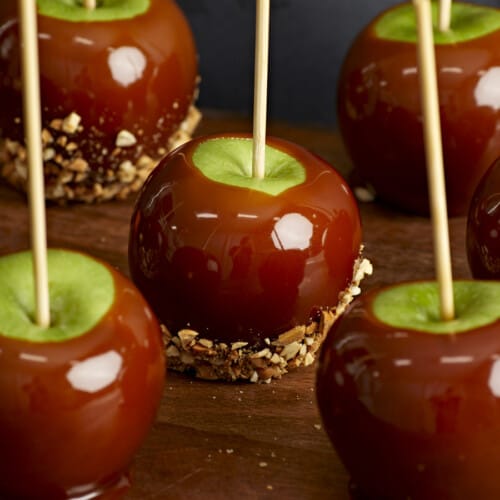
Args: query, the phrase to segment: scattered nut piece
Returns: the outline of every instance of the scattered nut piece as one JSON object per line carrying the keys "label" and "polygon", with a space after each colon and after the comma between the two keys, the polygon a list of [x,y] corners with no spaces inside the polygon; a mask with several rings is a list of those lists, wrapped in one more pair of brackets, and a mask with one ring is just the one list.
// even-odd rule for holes
{"label": "scattered nut piece", "polygon": [[198,334],[195,330],[184,329],[178,332],[178,336],[180,339],[182,347],[185,349],[191,345],[194,341]]}
{"label": "scattered nut piece", "polygon": [[281,356],[276,353],[274,353],[270,359],[270,362],[274,364],[278,364],[284,359]]}
{"label": "scattered nut piece", "polygon": [[214,343],[211,340],[202,338],[198,341],[201,345],[210,349],[211,348],[212,348]]}
{"label": "scattered nut piece", "polygon": [[54,141],[53,137],[49,131],[45,128],[43,128],[42,131],[41,135],[42,141],[42,145],[45,145],[50,144]]}
{"label": "scattered nut piece", "polygon": [[372,186],[356,186],[353,190],[356,198],[361,202],[366,203],[372,202],[376,199],[376,195],[375,191]]}
{"label": "scattered nut piece", "polygon": [[304,325],[300,325],[278,336],[278,340],[274,344],[279,345],[285,346],[291,343],[297,341],[301,341],[304,337],[306,332],[306,328]]}
{"label": "scattered nut piece", "polygon": [[[121,182],[126,183],[130,183],[135,178],[136,174],[136,169],[133,165],[131,161],[127,160],[119,165],[118,177]],[[115,175],[114,174],[111,170],[111,174]]]}
{"label": "scattered nut piece", "polygon": [[67,167],[69,170],[77,172],[84,172],[88,170],[89,169],[89,165],[88,164],[84,159],[80,158],[76,158],[69,163]]}
{"label": "scattered nut piece", "polygon": [[166,355],[169,357],[178,357],[180,356],[180,352],[178,348],[174,345],[172,344],[168,346],[166,350]]}
{"label": "scattered nut piece", "polygon": [[253,359],[267,357],[268,354],[270,354],[270,352],[269,348],[265,348],[265,349],[251,355],[251,358],[255,358]]}
{"label": "scattered nut piece", "polygon": [[304,366],[309,366],[314,363],[315,357],[311,352],[307,352],[304,361]]}
{"label": "scattered nut piece", "polygon": [[68,140],[67,136],[63,135],[62,135],[58,137],[56,143],[60,146],[65,147],[68,141]]}
{"label": "scattered nut piece", "polygon": [[134,134],[127,130],[121,130],[117,135],[115,143],[116,146],[120,148],[134,146],[137,142],[137,140]]}
{"label": "scattered nut piece", "polygon": [[295,341],[285,346],[281,352],[281,356],[285,358],[287,361],[293,358],[299,353],[301,348],[301,344],[300,343]]}
{"label": "scattered nut piece", "polygon": [[54,158],[55,156],[55,150],[52,148],[47,148],[43,150],[43,159],[44,161],[48,161]]}
{"label": "scattered nut piece", "polygon": [[56,131],[60,131],[62,128],[63,120],[61,119],[53,119],[50,123],[49,127]]}
{"label": "scattered nut piece", "polygon": [[73,112],[71,112],[62,122],[61,127],[63,131],[67,133],[72,134],[76,132],[80,124],[81,118],[77,113]]}
{"label": "scattered nut piece", "polygon": [[231,344],[231,350],[235,351],[236,350],[246,347],[248,344],[248,342],[235,342]]}

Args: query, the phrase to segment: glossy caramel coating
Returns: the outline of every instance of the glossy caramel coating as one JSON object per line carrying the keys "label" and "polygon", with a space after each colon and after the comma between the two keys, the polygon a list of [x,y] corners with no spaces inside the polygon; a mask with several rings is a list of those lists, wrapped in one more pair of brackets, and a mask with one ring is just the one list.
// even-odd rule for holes
{"label": "glossy caramel coating", "polygon": [[474,194],[471,204],[467,222],[467,233],[466,237],[468,262],[473,275],[477,279],[500,279],[500,158],[490,168],[483,177]]}
{"label": "glossy caramel coating", "polygon": [[352,279],[354,263],[360,254],[361,234],[359,214],[355,199],[343,178],[323,160],[296,145],[277,138],[268,138],[268,144],[296,158],[306,169],[306,181],[276,196],[211,181],[192,165],[192,155],[199,143],[217,137],[251,137],[240,133],[199,138],[178,149],[162,160],[140,192],[132,219],[129,246],[129,263],[132,278],[152,306],[161,321],[173,333],[185,328],[193,329],[203,338],[225,342],[242,341],[257,345],[298,325],[305,325],[323,307],[334,307]]}
{"label": "glossy caramel coating", "polygon": [[500,463],[500,324],[498,320],[486,326],[454,335],[426,333],[404,328],[395,328],[381,322],[374,316],[372,306],[378,290],[373,290],[365,294],[335,323],[323,345],[317,376],[317,397],[325,428],[339,456],[351,476],[353,498],[366,499],[463,500],[474,498],[485,500],[500,497],[498,474]]}
{"label": "glossy caramel coating", "polygon": [[[346,57],[340,75],[338,93],[338,111],[339,125],[345,145],[354,165],[357,180],[373,186],[380,199],[406,211],[419,214],[429,214],[429,208],[422,124],[422,116],[417,65],[417,52],[415,44],[377,38],[374,29],[376,18],[358,35]],[[436,55],[448,207],[450,215],[466,215],[475,188],[481,177],[500,152],[500,103],[497,90],[500,84],[500,29],[488,35],[457,44],[435,45]]]}
{"label": "glossy caramel coating", "polygon": [[164,384],[165,364],[158,322],[137,289],[125,278],[109,267],[114,277],[116,292],[115,302],[108,314],[88,333],[69,341],[49,343],[33,343],[0,337],[0,498],[69,499],[100,493],[106,498],[120,498],[129,483],[127,473],[132,459],[153,423],[160,402]]}
{"label": "glossy caramel coating", "polygon": [[[112,181],[132,184],[135,179],[127,168],[128,175],[117,176],[123,163],[128,161],[137,168],[145,162],[159,159],[168,149],[168,141],[185,118],[195,97],[197,82],[197,54],[192,32],[182,12],[173,0],[152,0],[148,12],[132,18],[106,22],[70,22],[38,14],[42,119],[46,178],[50,188],[60,167],[81,174],[83,178],[64,183],[74,190],[74,184],[81,184],[89,190],[97,184],[104,186]],[[18,24],[15,2],[2,2],[0,6],[0,82],[0,139],[23,144],[22,104]],[[65,133],[59,123],[75,112],[81,119],[76,130]],[[90,171],[84,178],[85,169],[65,165],[77,158],[85,160]],[[132,134],[136,142],[123,146],[117,138],[122,131]],[[6,163],[12,155],[23,156],[8,143],[1,155]],[[8,180],[11,172],[2,172]]]}

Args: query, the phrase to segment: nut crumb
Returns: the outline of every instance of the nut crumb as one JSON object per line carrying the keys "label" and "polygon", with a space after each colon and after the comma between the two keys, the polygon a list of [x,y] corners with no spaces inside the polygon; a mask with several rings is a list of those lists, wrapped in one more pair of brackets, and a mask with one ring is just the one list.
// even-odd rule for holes
{"label": "nut crumb", "polygon": [[183,348],[185,348],[191,345],[194,341],[194,340],[198,335],[198,333],[192,330],[186,329],[185,329],[178,332],[178,336],[180,339]]}
{"label": "nut crumb", "polygon": [[237,350],[246,347],[248,344],[248,342],[235,342],[231,344],[231,350]]}
{"label": "nut crumb", "polygon": [[356,198],[361,202],[364,203],[369,203],[374,201],[376,197],[375,189],[371,186],[356,186],[353,190]]}
{"label": "nut crumb", "polygon": [[137,140],[134,134],[127,130],[121,130],[117,135],[115,143],[116,147],[120,148],[134,146],[137,142]]}
{"label": "nut crumb", "polygon": [[76,112],[71,112],[67,117],[62,120],[61,127],[63,131],[67,133],[72,134],[76,132],[80,124],[81,118]]}

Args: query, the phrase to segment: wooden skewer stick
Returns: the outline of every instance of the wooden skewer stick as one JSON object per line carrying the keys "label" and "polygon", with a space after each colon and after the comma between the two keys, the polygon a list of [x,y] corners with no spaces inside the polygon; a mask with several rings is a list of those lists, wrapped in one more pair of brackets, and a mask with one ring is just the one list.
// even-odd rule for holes
{"label": "wooden skewer stick", "polygon": [[253,168],[252,173],[253,177],[261,179],[265,177],[265,156],[266,134],[267,104],[268,71],[269,49],[269,29],[270,7],[270,0],[257,0],[256,40],[255,45],[255,65],[254,88],[254,105],[253,128]]}
{"label": "wooden skewer stick", "polygon": [[44,185],[41,134],[41,108],[40,99],[37,20],[36,0],[18,0],[22,47],[21,54],[22,62],[24,121],[27,148],[28,174],[28,190],[30,210],[31,242],[33,257],[36,311],[36,323],[42,327],[48,327],[50,323],[50,313],[48,279],[46,228]]}
{"label": "wooden skewer stick", "polygon": [[440,122],[438,90],[433,35],[431,7],[431,0],[413,0],[416,12],[418,32],[418,52],[421,96],[423,108],[424,131],[431,214],[433,228],[435,261],[437,278],[440,294],[441,319],[446,321],[455,318],[450,247],[443,160],[441,126]]}
{"label": "wooden skewer stick", "polygon": [[96,8],[96,6],[97,0],[83,0],[84,7],[87,9],[92,10]]}
{"label": "wooden skewer stick", "polygon": [[451,16],[452,0],[440,0],[439,5],[439,31],[444,32],[449,31],[450,27],[451,20]]}

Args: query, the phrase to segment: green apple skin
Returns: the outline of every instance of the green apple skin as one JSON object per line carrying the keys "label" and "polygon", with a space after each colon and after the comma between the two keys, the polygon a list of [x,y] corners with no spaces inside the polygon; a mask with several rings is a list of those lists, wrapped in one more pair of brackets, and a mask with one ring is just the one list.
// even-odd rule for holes
{"label": "green apple skin", "polygon": [[[465,293],[457,305],[457,330],[461,321],[477,308],[474,289],[475,284],[491,283],[496,310],[486,314],[490,319],[477,328],[470,328],[459,333],[426,332],[411,326],[392,326],[378,316],[376,302],[386,291],[397,291],[392,287],[368,292],[358,299],[332,327],[323,346],[317,373],[317,397],[325,428],[339,456],[350,474],[353,498],[370,498],[426,500],[431,499],[455,500],[500,498],[498,471],[500,467],[500,322],[500,282],[472,282],[465,282],[465,287],[470,286],[470,294]],[[429,323],[439,324],[435,317],[437,300],[429,307],[419,300],[408,320],[411,324],[418,315],[429,316]]]}
{"label": "green apple skin", "polygon": [[0,498],[47,499],[93,498],[100,494],[119,495],[128,487],[127,471],[133,457],[152,425],[161,397],[164,384],[165,365],[158,323],[144,299],[130,281],[106,264],[99,262],[112,278],[114,295],[109,308],[104,315],[89,331],[68,340],[38,342],[0,336]]}
{"label": "green apple skin", "polygon": [[[345,146],[353,164],[353,182],[372,186],[379,199],[401,210],[423,215],[429,214],[428,194],[416,45],[413,40],[381,38],[377,32],[377,25],[385,15],[393,15],[398,9],[404,11],[413,7],[409,4],[401,4],[377,17],[357,36],[344,60],[339,79],[337,98],[338,123]],[[455,29],[452,19],[452,35],[441,38],[436,47],[436,57],[448,205],[449,215],[466,215],[475,188],[484,173],[500,152],[500,98],[497,91],[500,86],[500,29],[457,42],[453,37],[463,28]],[[459,26],[472,24],[475,16],[472,12],[468,23],[464,4],[454,1],[454,9],[462,9]],[[497,21],[500,14],[499,9],[490,8],[486,11]],[[415,28],[409,30],[414,40]],[[403,27],[408,20],[400,19]]]}
{"label": "green apple skin", "polygon": [[37,0],[37,5],[39,14],[67,21],[80,22],[101,22],[114,21],[132,18],[147,12],[152,0],[99,0],[95,8],[88,8],[84,6],[83,0]]}

